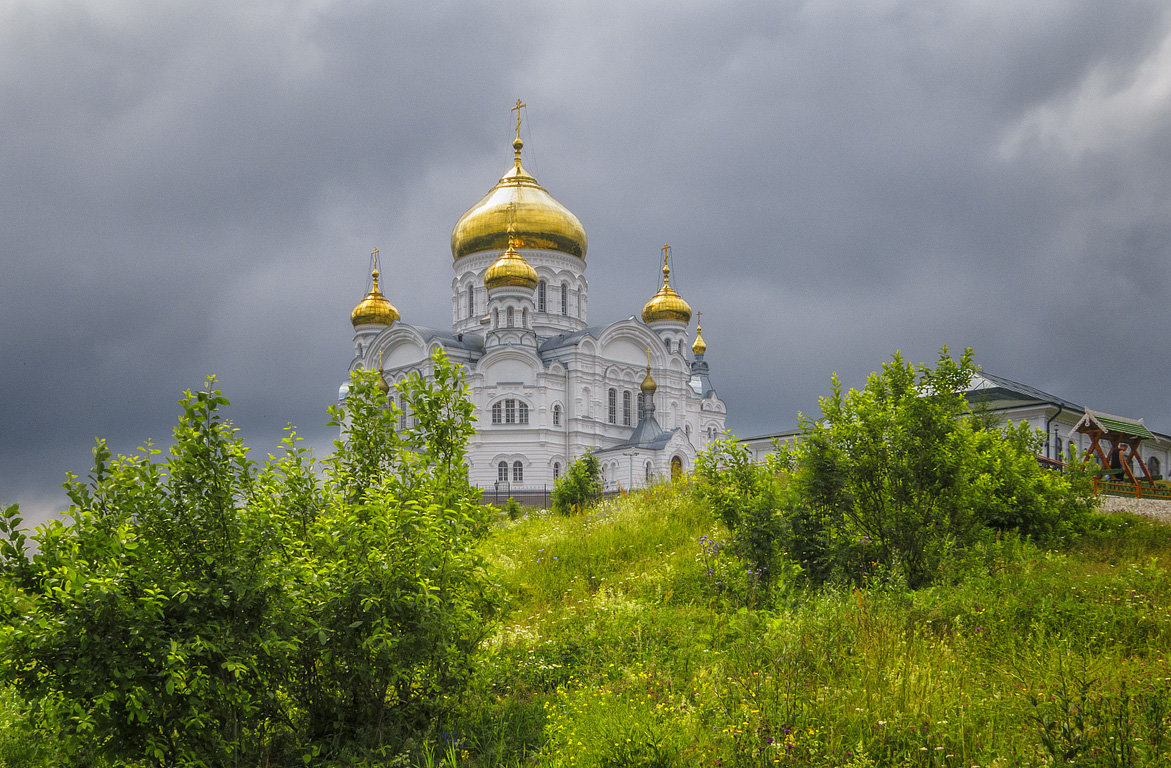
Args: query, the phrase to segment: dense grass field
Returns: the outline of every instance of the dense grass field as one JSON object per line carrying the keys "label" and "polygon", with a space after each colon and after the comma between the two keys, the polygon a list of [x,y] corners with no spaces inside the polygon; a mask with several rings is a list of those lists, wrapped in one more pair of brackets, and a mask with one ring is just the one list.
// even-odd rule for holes
{"label": "dense grass field", "polygon": [[[804,588],[797,572],[785,574],[775,598],[765,605],[723,543],[727,533],[683,485],[609,501],[581,516],[562,517],[530,509],[516,521],[502,513],[482,545],[505,599],[491,629],[475,679],[428,741],[389,765],[540,766],[924,766],[1171,765],[1171,527],[1141,517],[1096,514],[1088,534],[1048,551],[1014,538],[997,540],[961,556],[941,584],[912,592],[895,581],[863,588]],[[0,691],[0,765],[46,765],[45,743],[30,733],[24,705],[8,688]]]}
{"label": "dense grass field", "polygon": [[515,522],[504,516],[485,546],[508,600],[487,645],[481,673],[434,745],[436,765],[443,759],[471,766],[890,766],[1171,765],[1171,530],[1156,521],[1126,515],[1096,515],[1089,534],[1048,552],[1014,538],[999,540],[965,555],[942,584],[913,592],[890,583],[863,589],[804,589],[792,573],[771,605],[756,605],[750,582],[721,544],[726,532],[683,488],[666,487],[606,503],[582,517],[564,518],[532,511]]}

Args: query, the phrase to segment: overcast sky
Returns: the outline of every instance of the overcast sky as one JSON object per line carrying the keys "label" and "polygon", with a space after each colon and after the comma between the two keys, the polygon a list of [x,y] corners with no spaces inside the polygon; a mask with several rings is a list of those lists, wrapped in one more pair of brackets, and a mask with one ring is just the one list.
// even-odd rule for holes
{"label": "overcast sky", "polygon": [[1171,6],[1164,0],[807,0],[803,2],[500,2],[0,0],[0,503],[19,503],[33,522],[64,506],[64,473],[87,474],[95,435],[127,454],[148,439],[167,444],[181,392],[215,373],[256,459],[273,450],[289,421],[325,452],[333,435],[325,420],[353,351],[349,312],[366,291],[369,251],[382,250],[386,293],[408,323],[450,326],[451,226],[511,166],[512,103],[526,100],[526,168],[586,226],[591,321],[600,325],[637,312],[658,287],[661,244],[673,245],[673,285],[703,315],[709,362],[733,431],[745,436],[796,426],[797,412],[815,413],[832,371],[858,386],[897,349],[913,360],[932,361],[940,346],[973,347],[983,368],[1101,410],[1144,419],[1155,430],[1170,431],[1168,257],[1171,250]]}

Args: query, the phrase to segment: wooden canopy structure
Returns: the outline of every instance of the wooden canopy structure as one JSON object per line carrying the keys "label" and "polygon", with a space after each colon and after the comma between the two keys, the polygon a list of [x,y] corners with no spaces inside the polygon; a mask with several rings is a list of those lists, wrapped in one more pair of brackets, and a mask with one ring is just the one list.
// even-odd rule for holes
{"label": "wooden canopy structure", "polygon": [[[1156,437],[1145,425],[1142,419],[1131,419],[1087,410],[1070,433],[1071,437],[1074,432],[1089,435],[1091,442],[1084,455],[1085,459],[1095,458],[1105,473],[1121,473],[1122,477],[1115,480],[1119,483],[1128,481],[1136,487],[1143,481],[1153,485],[1156,478],[1151,475],[1140,454],[1139,447],[1144,440]],[[1102,445],[1103,441],[1109,443],[1111,454],[1117,448],[1120,452],[1121,468],[1110,468],[1107,454]],[[1135,473],[1133,465],[1136,461],[1141,473],[1141,480]]]}

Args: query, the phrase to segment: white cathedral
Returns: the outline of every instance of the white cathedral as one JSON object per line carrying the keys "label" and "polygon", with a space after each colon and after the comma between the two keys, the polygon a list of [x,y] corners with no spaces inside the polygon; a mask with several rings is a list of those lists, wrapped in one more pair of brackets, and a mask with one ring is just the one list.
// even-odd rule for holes
{"label": "white cathedral", "polygon": [[699,324],[693,342],[688,335],[692,309],[670,285],[670,248],[663,246],[663,284],[642,309],[641,320],[633,316],[604,326],[588,324],[587,236],[579,220],[537,183],[521,164],[519,103],[513,165],[495,185],[457,221],[450,237],[453,262],[451,331],[406,324],[380,289],[376,250],[370,291],[351,313],[355,354],[349,369],[378,369],[388,389],[415,371],[429,375],[431,353],[438,347],[464,367],[476,415],[476,431],[469,444],[468,477],[474,485],[496,494],[531,499],[548,490],[571,462],[590,450],[599,458],[605,489],[638,488],[692,469],[698,448],[724,431],[726,408],[712,386]]}

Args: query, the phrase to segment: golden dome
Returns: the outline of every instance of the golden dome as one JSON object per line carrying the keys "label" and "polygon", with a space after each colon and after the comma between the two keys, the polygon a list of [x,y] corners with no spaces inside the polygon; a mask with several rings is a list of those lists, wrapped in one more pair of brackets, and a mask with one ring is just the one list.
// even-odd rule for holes
{"label": "golden dome", "polygon": [[377,387],[384,395],[390,392],[390,384],[385,380],[384,376],[380,371],[377,382]]}
{"label": "golden dome", "polygon": [[398,311],[381,292],[379,288],[379,272],[377,268],[377,248],[373,252],[374,266],[371,272],[372,280],[372,289],[354,309],[351,314],[351,322],[354,327],[362,325],[381,325],[390,326],[400,318]]}
{"label": "golden dome", "polygon": [[[451,250],[454,260],[473,253],[506,248],[507,242],[507,226],[510,221],[515,221],[516,247],[557,251],[585,259],[587,247],[586,232],[577,217],[555,199],[521,166],[521,150],[523,143],[518,136],[513,143],[515,154],[514,165],[483,198],[463,214],[454,227],[451,237]],[[514,206],[515,214],[509,212]]]}
{"label": "golden dome", "polygon": [[697,333],[696,338],[692,345],[692,350],[695,355],[701,355],[706,352],[707,346],[702,337],[701,317],[702,313],[698,313],[699,317],[697,321]]}
{"label": "golden dome", "polygon": [[484,277],[484,283],[487,290],[510,286],[522,287],[531,290],[535,289],[538,283],[538,275],[534,268],[515,250],[515,238],[510,230],[508,236],[508,247],[504,254],[486,270]]}
{"label": "golden dome", "polygon": [[640,385],[640,390],[644,393],[653,393],[657,390],[657,385],[651,375],[649,361],[646,370],[646,374]]}
{"label": "golden dome", "polygon": [[669,277],[670,269],[667,262],[669,251],[669,246],[664,244],[663,284],[653,297],[645,305],[642,312],[642,318],[645,323],[664,321],[672,321],[689,323],[691,315],[691,308],[687,303],[669,284]]}

